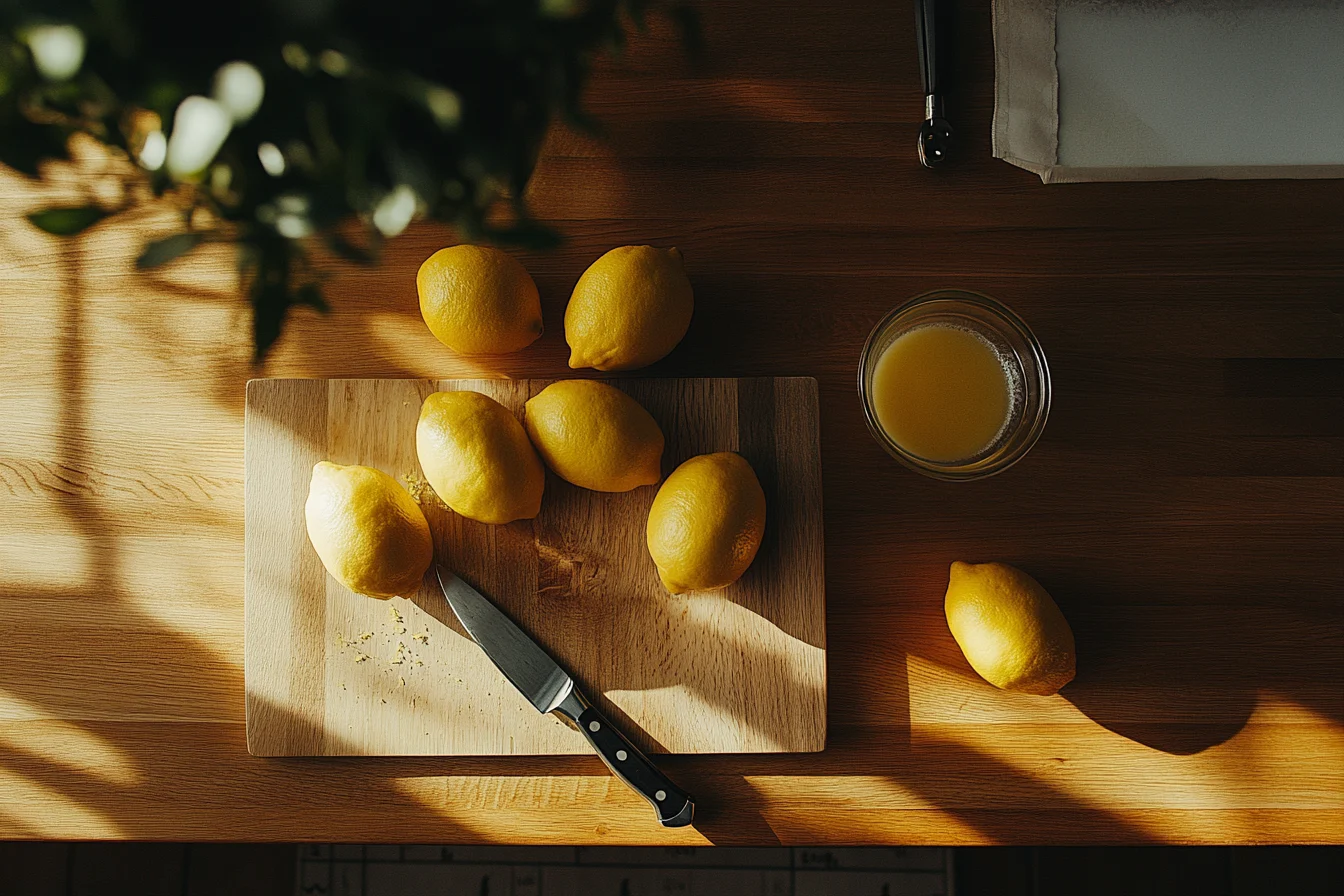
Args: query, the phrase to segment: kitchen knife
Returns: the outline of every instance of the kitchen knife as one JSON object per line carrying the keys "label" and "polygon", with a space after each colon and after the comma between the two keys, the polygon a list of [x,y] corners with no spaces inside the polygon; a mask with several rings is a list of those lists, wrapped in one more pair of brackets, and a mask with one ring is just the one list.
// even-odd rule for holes
{"label": "kitchen knife", "polygon": [[943,98],[947,68],[945,39],[939,35],[940,24],[945,32],[946,0],[915,0],[916,16],[916,33],[923,91],[925,96],[925,120],[920,129],[918,144],[919,161],[926,167],[933,168],[947,163],[953,132],[945,116]]}
{"label": "kitchen knife", "polygon": [[504,675],[540,713],[557,713],[574,723],[616,776],[651,803],[664,827],[682,827],[691,823],[695,807],[689,795],[672,783],[582,695],[569,675],[531,638],[490,601],[446,568],[437,566],[437,576],[446,599],[465,629]]}

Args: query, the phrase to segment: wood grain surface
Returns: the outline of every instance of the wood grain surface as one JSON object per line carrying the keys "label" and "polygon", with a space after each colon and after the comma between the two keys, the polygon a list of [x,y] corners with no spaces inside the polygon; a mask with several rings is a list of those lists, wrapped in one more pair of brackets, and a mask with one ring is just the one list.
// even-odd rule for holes
{"label": "wood grain surface", "polygon": [[[601,139],[555,131],[531,187],[536,207],[567,236],[556,252],[520,256],[540,286],[547,333],[525,352],[503,358],[458,358],[435,341],[418,316],[413,274],[424,257],[455,240],[449,230],[421,224],[391,242],[377,270],[330,265],[329,316],[297,310],[282,341],[260,369],[250,363],[247,308],[237,298],[233,259],[216,246],[150,275],[132,271],[141,242],[178,226],[166,209],[106,223],[69,242],[38,234],[21,215],[53,201],[79,201],[97,164],[58,169],[43,187],[0,172],[0,421],[0,835],[11,837],[601,843],[893,843],[1344,842],[1344,181],[1046,185],[989,155],[992,70],[989,3],[961,2],[959,85],[947,102],[964,153],[959,164],[935,175],[918,167],[913,150],[922,106],[909,5],[871,2],[780,5],[724,0],[703,4],[705,56],[689,61],[661,23],[599,69],[586,105],[607,127]],[[243,388],[248,377],[553,377],[567,374],[562,309],[583,268],[612,246],[635,242],[681,247],[696,294],[695,318],[683,343],[646,376],[814,375],[819,380],[827,606],[828,741],[819,755],[663,757],[664,770],[700,798],[696,827],[668,832],[593,756],[264,760],[246,753],[243,672]],[[855,389],[856,361],[869,328],[898,301],[943,285],[983,290],[1021,313],[1045,347],[1055,384],[1052,418],[1035,450],[1008,473],[980,483],[934,483],[899,467],[867,434]],[[1048,700],[997,692],[976,677],[949,636],[940,609],[949,563],[954,559],[1016,562],[1054,594],[1078,635],[1079,679]]]}
{"label": "wood grain surface", "polygon": [[491,527],[453,514],[425,484],[416,453],[415,430],[422,401],[434,391],[471,390],[487,394],[521,417],[524,404],[553,380],[254,380],[248,384],[245,416],[246,572],[245,672],[249,750],[256,755],[484,755],[589,754],[588,742],[554,715],[540,716],[489,661],[454,617],[432,575],[418,593],[386,602],[354,594],[327,575],[308,541],[302,511],[314,462],[374,465],[417,493],[434,532],[437,559],[489,596],[553,655],[645,751],[675,753],[816,752],[826,744],[825,609],[816,380],[796,378],[609,379],[645,407],[665,432],[664,475],[695,454],[734,450],[751,462],[767,494],[767,532],[755,561],[740,580],[722,591],[672,596],[661,585],[645,544],[645,525],[656,487],[609,495],[578,488],[549,473],[541,513],[534,519]]}

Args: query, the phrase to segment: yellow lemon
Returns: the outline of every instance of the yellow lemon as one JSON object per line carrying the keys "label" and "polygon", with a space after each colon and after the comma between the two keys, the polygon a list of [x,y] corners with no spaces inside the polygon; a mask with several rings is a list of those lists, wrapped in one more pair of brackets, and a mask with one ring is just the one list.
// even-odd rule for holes
{"label": "yellow lemon", "polygon": [[625,246],[608,251],[584,272],[574,289],[565,314],[566,340],[571,349],[570,368],[592,367],[602,370],[622,370],[646,366],[665,356],[685,337],[693,312],[693,291],[684,271],[681,253],[675,248],[664,250],[646,246]]}
{"label": "yellow lemon", "polygon": [[952,563],[944,608],[951,632],[973,669],[991,684],[1004,689],[1040,695],[1052,695],[1075,677],[1075,644],[1071,628],[1053,599],[1037,581],[1022,571],[1002,563],[970,564],[959,561]]}
{"label": "yellow lemon", "polygon": [[505,407],[487,396],[473,391],[435,392],[423,402],[416,433],[417,454],[425,477],[437,494],[455,513],[487,524],[500,524],[535,517],[540,509],[545,476],[544,469],[521,424]]}
{"label": "yellow lemon", "polygon": [[648,517],[646,542],[664,585],[671,593],[719,589],[730,585],[742,575],[756,556],[765,527],[766,499],[752,467],[743,457],[730,451],[692,457],[677,468],[658,490]]}
{"label": "yellow lemon", "polygon": [[654,485],[663,475],[663,431],[641,404],[617,388],[594,380],[566,380],[551,384],[527,402],[527,432],[546,464],[563,480],[596,492],[627,492],[642,485]]}
{"label": "yellow lemon", "polygon": [[525,425],[530,438],[547,465],[560,477],[577,486],[603,492],[625,492],[640,486],[655,484],[660,478],[664,437],[656,422],[636,400],[613,386],[595,380],[567,380],[551,384],[526,403]]}
{"label": "yellow lemon", "polygon": [[393,478],[380,470],[358,465],[343,466],[324,461],[314,466],[305,511],[306,525],[310,540],[327,571],[350,590],[382,599],[415,592],[434,556],[429,524],[419,506]]}
{"label": "yellow lemon", "polygon": [[417,275],[417,287],[422,315],[429,328],[442,343],[459,353],[504,353],[518,351],[535,341],[544,330],[537,286],[519,261],[497,248],[460,245],[438,250],[422,264]]}

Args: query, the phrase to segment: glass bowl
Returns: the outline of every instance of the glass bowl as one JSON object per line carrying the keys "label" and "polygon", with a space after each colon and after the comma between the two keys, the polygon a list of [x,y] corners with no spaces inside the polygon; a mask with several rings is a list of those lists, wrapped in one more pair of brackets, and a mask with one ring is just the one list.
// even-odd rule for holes
{"label": "glass bowl", "polygon": [[[858,388],[868,428],[885,450],[907,467],[932,478],[955,481],[983,479],[1006,470],[1028,453],[1044,429],[1051,405],[1051,380],[1044,352],[1026,323],[1007,307],[985,295],[962,290],[942,289],[919,295],[889,312],[873,329],[863,349],[858,371]],[[873,379],[878,360],[897,337],[917,327],[938,324],[972,330],[988,341],[1006,365],[1013,393],[1008,420],[993,441],[976,455],[950,462],[927,459],[902,448],[880,425],[873,400]]]}

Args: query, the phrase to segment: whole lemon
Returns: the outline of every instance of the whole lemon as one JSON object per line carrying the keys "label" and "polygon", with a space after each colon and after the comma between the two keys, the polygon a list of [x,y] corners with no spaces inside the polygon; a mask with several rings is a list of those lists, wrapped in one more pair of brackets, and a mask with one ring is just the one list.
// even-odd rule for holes
{"label": "whole lemon", "polygon": [[574,289],[565,314],[566,340],[571,349],[570,368],[592,367],[605,371],[638,368],[652,363],[667,355],[685,337],[693,312],[693,292],[684,270],[681,253],[675,248],[663,250],[648,246],[627,246],[610,250],[586,269]]}
{"label": "whole lemon", "polygon": [[656,495],[648,517],[646,542],[664,586],[673,594],[722,588],[736,581],[752,563],[760,545],[765,526],[766,504],[764,493],[750,464],[737,453],[721,452],[693,457],[682,464],[668,477]]}
{"label": "whole lemon", "polygon": [[505,407],[489,397],[475,391],[434,392],[423,403],[416,431],[417,454],[426,479],[441,499],[459,515],[488,524],[501,524],[535,517],[540,509],[545,477],[543,466],[520,423]]}
{"label": "whole lemon", "polygon": [[350,590],[383,599],[416,591],[433,558],[433,544],[429,525],[419,505],[393,478],[380,470],[358,465],[343,466],[324,461],[314,465],[305,509],[306,527],[311,542],[327,571]]}
{"label": "whole lemon", "polygon": [[640,486],[655,484],[660,478],[664,436],[656,422],[643,406],[623,391],[600,381],[575,379],[552,383],[526,403],[525,425],[532,442],[548,466],[560,477],[577,486],[601,492],[625,492]]}
{"label": "whole lemon", "polygon": [[520,350],[535,341],[544,331],[537,286],[519,261],[497,248],[459,245],[437,251],[422,264],[417,275],[417,287],[422,315],[431,332],[445,345],[459,353],[506,353]]}
{"label": "whole lemon", "polygon": [[1040,695],[1052,695],[1075,677],[1075,643],[1071,628],[1054,600],[1035,579],[1018,569],[1002,563],[970,564],[959,561],[952,563],[944,608],[951,632],[973,669],[991,684],[1004,689]]}

